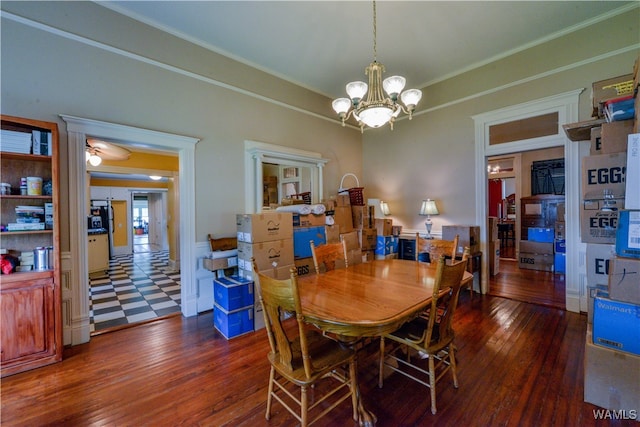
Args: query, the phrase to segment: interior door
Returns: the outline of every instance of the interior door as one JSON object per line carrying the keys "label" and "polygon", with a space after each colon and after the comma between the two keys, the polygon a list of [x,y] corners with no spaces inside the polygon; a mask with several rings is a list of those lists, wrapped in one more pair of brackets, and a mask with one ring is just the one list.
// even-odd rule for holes
{"label": "interior door", "polygon": [[111,204],[113,209],[113,228],[112,232],[113,242],[113,251],[114,255],[127,255],[131,253],[131,248],[129,235],[132,231],[132,227],[129,226],[128,215],[128,205],[127,200],[112,200]]}
{"label": "interior door", "polygon": [[165,212],[165,197],[163,193],[147,193],[149,220],[149,228],[148,232],[149,244],[155,247],[159,247],[164,250],[168,249],[167,228],[167,222]]}

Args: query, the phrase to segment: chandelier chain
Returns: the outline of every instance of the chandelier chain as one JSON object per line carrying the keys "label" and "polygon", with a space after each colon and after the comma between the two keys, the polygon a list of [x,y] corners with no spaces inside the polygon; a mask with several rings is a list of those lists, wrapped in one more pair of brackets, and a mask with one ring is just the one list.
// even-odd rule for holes
{"label": "chandelier chain", "polygon": [[374,62],[377,62],[377,27],[376,20],[377,22],[376,11],[376,4],[375,0],[373,2],[373,44]]}

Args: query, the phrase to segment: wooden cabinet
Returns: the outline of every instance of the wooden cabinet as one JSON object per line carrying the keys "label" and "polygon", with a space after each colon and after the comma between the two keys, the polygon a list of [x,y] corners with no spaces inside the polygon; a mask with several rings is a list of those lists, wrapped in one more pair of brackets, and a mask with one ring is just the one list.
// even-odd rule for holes
{"label": "wooden cabinet", "polygon": [[564,196],[552,195],[538,195],[534,196],[521,198],[521,240],[528,240],[528,230],[530,227],[545,228],[554,228],[557,218],[558,204],[564,203]]}
{"label": "wooden cabinet", "polygon": [[[46,122],[2,115],[1,124],[3,135],[3,150],[9,150],[5,131],[18,132],[25,140],[42,136],[42,154],[23,153],[4,151],[0,152],[0,181],[11,185],[11,193],[0,195],[2,230],[0,234],[0,247],[4,253],[17,256],[31,252],[38,247],[50,247],[51,256],[47,260],[48,269],[22,271],[0,276],[1,335],[0,346],[0,369],[2,377],[62,360],[61,290],[60,285],[58,142],[57,123]],[[44,229],[7,231],[8,225],[19,223],[16,210],[17,206],[44,207],[48,205]],[[33,191],[31,195],[20,194],[21,179],[26,177],[39,177],[44,184],[40,191]]]}
{"label": "wooden cabinet", "polygon": [[108,270],[109,266],[109,251],[108,234],[94,234],[88,236],[88,250],[87,248],[89,266],[88,264],[89,273]]}

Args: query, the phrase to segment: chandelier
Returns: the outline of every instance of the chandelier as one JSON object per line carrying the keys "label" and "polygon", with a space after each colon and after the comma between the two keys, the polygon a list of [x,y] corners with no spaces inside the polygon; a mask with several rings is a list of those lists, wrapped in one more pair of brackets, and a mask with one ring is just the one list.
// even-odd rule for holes
{"label": "chandelier", "polygon": [[[377,62],[376,27],[376,2],[373,0],[373,47],[374,59],[365,70],[365,74],[368,75],[369,85],[361,81],[350,82],[346,86],[346,91],[350,98],[336,98],[332,103],[333,108],[340,118],[344,127],[345,121],[353,114],[363,133],[365,125],[372,128],[377,128],[389,123],[392,131],[395,118],[402,112],[409,115],[410,120],[415,107],[423,95],[419,89],[410,89],[403,92],[406,80],[403,76],[391,76],[382,81],[382,75],[385,70],[383,63]],[[382,88],[388,96],[384,96]],[[399,96],[402,104],[397,101]]]}

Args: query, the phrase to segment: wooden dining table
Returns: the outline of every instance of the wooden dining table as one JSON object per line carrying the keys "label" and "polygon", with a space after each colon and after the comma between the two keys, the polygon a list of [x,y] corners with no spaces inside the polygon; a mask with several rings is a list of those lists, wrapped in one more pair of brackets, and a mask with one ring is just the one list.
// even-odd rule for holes
{"label": "wooden dining table", "polygon": [[[344,269],[337,269],[321,274],[313,274],[297,277],[304,320],[327,332],[335,334],[349,344],[360,338],[380,336],[398,329],[401,325],[415,317],[431,304],[436,272],[435,265],[408,260],[390,259],[369,262],[350,266]],[[358,405],[359,421],[361,426],[375,426],[376,416],[365,409],[358,389]],[[463,287],[473,280],[472,274],[465,271],[462,281]]]}

